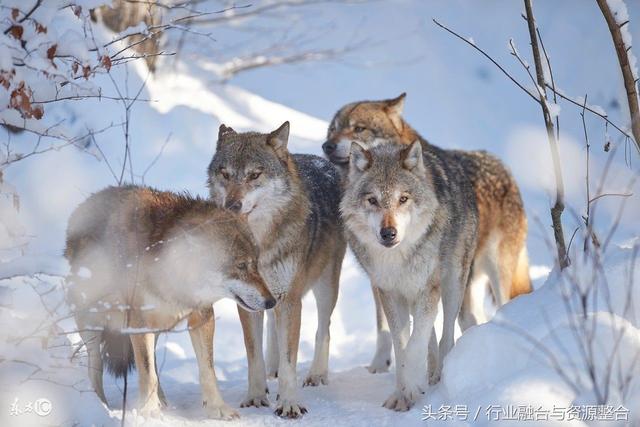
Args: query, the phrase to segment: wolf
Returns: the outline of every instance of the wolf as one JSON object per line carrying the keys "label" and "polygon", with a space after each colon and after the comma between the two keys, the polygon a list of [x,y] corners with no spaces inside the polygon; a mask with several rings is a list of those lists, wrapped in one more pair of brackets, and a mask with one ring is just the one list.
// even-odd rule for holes
{"label": "wolf", "polygon": [[[339,173],[331,163],[317,156],[292,154],[288,150],[289,123],[285,122],[276,130],[268,134],[251,132],[239,133],[224,125],[220,126],[216,150],[208,169],[210,196],[220,205],[247,216],[249,225],[256,238],[259,248],[259,270],[278,302],[268,323],[267,350],[267,362],[269,374],[278,377],[278,394],[275,413],[284,418],[297,418],[306,413],[306,409],[296,397],[297,381],[296,365],[300,330],[301,298],[309,289],[314,293],[318,311],[318,324],[313,362],[303,385],[315,386],[328,383],[329,332],[330,317],[336,304],[341,266],[346,248],[338,207],[340,199]],[[248,359],[248,394],[241,406],[268,406],[265,362],[262,351],[263,313],[240,313]]]}
{"label": "wolf", "polygon": [[232,298],[244,309],[252,312],[270,309],[277,303],[258,270],[258,248],[246,220],[203,199],[137,186],[110,187],[92,195],[72,213],[68,225],[65,254],[70,266],[68,299],[73,308],[79,332],[88,353],[88,369],[90,381],[99,398],[107,404],[103,388],[103,357],[108,371],[118,376],[125,376],[134,363],[139,373],[140,412],[146,415],[155,415],[166,402],[158,377],[154,354],[156,333],[170,329],[183,319],[187,319],[191,339],[198,363],[203,405],[209,417],[226,419],[237,418],[238,413],[224,402],[218,388],[213,367],[213,346],[214,320],[212,304],[222,297]]}
{"label": "wolf", "polygon": [[[427,355],[435,350],[433,327],[441,296],[443,303],[443,334],[439,356],[444,358],[453,345],[453,329],[464,294],[477,242],[478,212],[474,199],[472,186],[464,171],[463,163],[458,153],[423,145],[417,140],[409,146],[393,143],[383,144],[367,149],[356,142],[352,144],[347,182],[340,206],[347,240],[357,259],[378,291],[391,332],[396,362],[396,389],[382,406],[397,411],[407,411],[427,387]],[[409,315],[413,315],[413,327],[410,335]],[[429,357],[429,371],[433,370],[433,357]]]}
{"label": "wolf", "polygon": [[[482,311],[474,308],[482,305],[482,301],[474,301],[473,286],[484,285],[484,278],[489,278],[491,292],[498,307],[517,296],[531,291],[526,245],[527,221],[519,189],[512,175],[500,160],[484,151],[454,151],[471,182],[479,215],[478,242],[473,262],[472,277],[461,309],[459,321],[462,330],[487,319]],[[419,139],[427,151],[432,146],[413,129],[402,117],[406,93],[395,98],[379,101],[364,101],[347,104],[338,111],[330,123],[326,141],[322,146],[323,153],[346,174],[348,166],[351,143],[355,141],[368,148],[390,141],[408,145]],[[387,371],[390,363],[391,343],[388,334],[388,327],[377,293],[374,289],[378,335],[376,353],[368,369],[373,373]]]}

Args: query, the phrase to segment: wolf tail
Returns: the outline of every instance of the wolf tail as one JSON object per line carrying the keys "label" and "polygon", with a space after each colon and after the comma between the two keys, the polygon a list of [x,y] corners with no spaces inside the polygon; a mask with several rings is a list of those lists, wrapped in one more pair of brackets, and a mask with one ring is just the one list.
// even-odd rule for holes
{"label": "wolf tail", "polygon": [[133,369],[134,365],[133,347],[129,336],[116,331],[105,329],[102,335],[102,340],[104,344],[102,348],[102,358],[107,371],[117,378],[124,377],[127,373]]}
{"label": "wolf tail", "polygon": [[529,293],[532,291],[531,282],[529,274],[529,267],[528,254],[525,246],[523,246],[516,262],[516,267],[512,279],[511,296],[510,294],[511,299],[523,294]]}

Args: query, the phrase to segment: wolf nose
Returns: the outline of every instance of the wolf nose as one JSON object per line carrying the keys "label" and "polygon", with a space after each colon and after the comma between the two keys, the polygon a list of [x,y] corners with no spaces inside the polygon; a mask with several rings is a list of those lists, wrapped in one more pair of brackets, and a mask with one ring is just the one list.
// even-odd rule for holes
{"label": "wolf nose", "polygon": [[322,148],[325,154],[330,155],[336,150],[336,144],[328,141],[322,145]]}
{"label": "wolf nose", "polygon": [[397,232],[396,228],[392,227],[385,227],[381,229],[380,234],[381,237],[384,242],[393,242],[397,236]]}
{"label": "wolf nose", "polygon": [[265,309],[267,310],[273,308],[276,304],[276,299],[272,297],[265,301]]}
{"label": "wolf nose", "polygon": [[227,200],[225,204],[225,208],[229,209],[234,212],[238,212],[241,210],[242,206],[242,201],[238,200],[232,200]]}

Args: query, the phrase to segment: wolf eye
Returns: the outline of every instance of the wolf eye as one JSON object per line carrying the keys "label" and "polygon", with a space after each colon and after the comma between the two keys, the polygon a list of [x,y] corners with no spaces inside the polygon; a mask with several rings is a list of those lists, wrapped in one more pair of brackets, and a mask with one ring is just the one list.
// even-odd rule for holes
{"label": "wolf eye", "polygon": [[261,172],[257,171],[259,172],[254,172],[249,175],[249,179],[251,180],[255,180],[259,178],[261,176],[262,172]]}
{"label": "wolf eye", "polygon": [[360,133],[366,130],[366,128],[361,126],[356,126],[355,125],[354,130],[356,133]]}
{"label": "wolf eye", "polygon": [[372,205],[375,206],[379,205],[378,204],[378,202],[376,198],[375,197],[371,197],[366,200]]}
{"label": "wolf eye", "polygon": [[248,266],[246,262],[241,262],[236,265],[236,269],[244,271],[247,270]]}
{"label": "wolf eye", "polygon": [[227,180],[230,178],[230,174],[225,170],[221,170],[221,174],[224,179]]}
{"label": "wolf eye", "polygon": [[401,196],[399,199],[399,203],[402,204],[406,203],[408,201],[408,197],[406,196]]}

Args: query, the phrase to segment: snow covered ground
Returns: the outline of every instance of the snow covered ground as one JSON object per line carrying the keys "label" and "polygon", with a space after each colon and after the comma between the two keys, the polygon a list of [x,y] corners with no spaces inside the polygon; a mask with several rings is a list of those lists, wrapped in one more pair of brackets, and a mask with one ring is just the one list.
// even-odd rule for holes
{"label": "snow covered ground", "polygon": [[[420,115],[457,117],[459,107],[469,118],[469,126],[436,119],[420,132],[446,147],[486,148],[504,156],[522,185],[531,225],[530,245],[536,291],[505,306],[491,323],[473,328],[460,338],[446,362],[442,380],[408,413],[394,413],[380,407],[394,386],[393,373],[370,375],[365,368],[375,348],[374,308],[368,281],[349,254],[343,266],[340,294],[331,327],[330,385],[302,389],[300,395],[310,412],[295,424],[348,426],[393,425],[488,425],[497,407],[556,413],[534,425],[625,425],[624,420],[597,423],[579,421],[597,400],[596,391],[611,385],[607,400],[616,416],[627,416],[630,425],[640,425],[640,322],[633,309],[640,306],[640,266],[633,253],[639,242],[627,238],[638,235],[638,196],[630,200],[618,234],[605,256],[604,273],[596,278],[585,322],[578,316],[580,305],[573,294],[563,299],[570,280],[551,271],[550,255],[534,217],[547,221],[548,193],[546,145],[537,110],[525,121],[527,100],[514,96],[510,88],[467,53],[462,64],[446,57],[438,43],[451,47],[440,33],[426,44],[434,62],[422,65],[426,71],[410,67],[408,80],[395,71],[340,70],[335,64],[301,73],[287,67],[279,76],[271,70],[238,79],[237,84],[221,85],[207,83],[210,64],[179,62],[177,67],[148,78],[141,102],[133,108],[131,133],[133,164],[140,175],[154,162],[146,174],[135,179],[154,186],[205,195],[205,170],[214,149],[218,125],[223,122],[239,130],[272,131],[285,120],[292,122],[290,150],[317,154],[331,113],[343,103],[357,99],[398,95],[407,86],[425,86],[433,93],[410,92],[407,107],[410,122],[419,122]],[[122,382],[105,377],[105,387],[112,409],[105,408],[89,388],[82,352],[75,354],[69,344],[78,342],[69,312],[62,298],[66,265],[61,256],[66,222],[71,211],[90,193],[114,182],[107,163],[73,147],[25,160],[3,172],[6,182],[20,195],[21,210],[12,221],[25,229],[29,245],[25,256],[0,264],[1,277],[12,277],[0,283],[0,425],[118,425],[121,415]],[[129,425],[285,425],[293,422],[276,418],[270,409],[240,409],[241,420],[229,423],[206,420],[201,409],[196,362],[186,332],[163,333],[157,351],[161,378],[170,406],[161,418],[144,420],[130,410],[127,415]],[[246,357],[235,305],[227,300],[216,304],[215,366],[226,402],[237,407],[246,390]],[[120,104],[106,99],[69,103],[51,110],[51,121],[64,117],[71,130],[99,129],[123,117]],[[580,127],[563,126],[563,151],[569,198],[580,212],[584,175]],[[471,9],[457,21],[455,12],[446,12],[449,22],[480,32],[489,18],[520,25],[519,7],[506,6],[490,13],[466,3]],[[315,329],[315,305],[311,295],[304,300],[298,373],[301,380],[312,358]],[[583,34],[580,24],[562,26],[555,20],[546,47],[562,45],[563,37],[581,38],[580,48],[607,49],[609,40]],[[115,127],[95,137],[110,164],[117,165],[122,161],[122,130]],[[597,388],[591,382],[574,325],[582,325],[597,338],[593,359]],[[608,68],[599,64],[576,79],[597,86],[594,98],[605,103],[607,90],[616,94],[617,84],[600,77]],[[140,63],[129,67],[127,89],[134,94],[148,75]],[[623,182],[637,172],[637,166],[628,167],[619,159],[612,181]],[[501,33],[475,39],[505,53],[506,37]],[[410,18],[419,13],[401,1],[389,16]],[[352,82],[356,89],[329,90],[337,76]],[[134,406],[137,388],[135,375],[129,378],[129,408]],[[14,144],[33,144],[33,138],[24,134],[11,136]],[[561,78],[574,57],[561,46],[567,59],[558,66]],[[590,261],[574,263],[573,272],[590,272]],[[611,221],[616,204],[602,209],[604,224]],[[335,22],[343,22],[356,12],[339,9]],[[541,17],[549,17],[555,9],[538,1]],[[436,5],[425,13],[436,16],[445,13],[446,6]],[[484,77],[446,73],[459,67]],[[500,98],[492,110],[477,99]],[[603,157],[594,159],[594,176],[603,169]],[[371,15],[371,24],[377,24],[387,5]],[[105,78],[97,83],[112,90],[111,82]],[[270,381],[272,403],[278,385]],[[609,315],[608,289],[615,315]],[[634,273],[636,287],[626,292]],[[514,425],[502,415],[502,426]],[[567,78],[570,91],[578,83]],[[601,133],[598,122],[588,128]],[[592,26],[593,17],[579,17]],[[479,96],[469,99],[471,86]],[[115,74],[116,81],[125,81],[123,74]]]}

